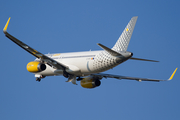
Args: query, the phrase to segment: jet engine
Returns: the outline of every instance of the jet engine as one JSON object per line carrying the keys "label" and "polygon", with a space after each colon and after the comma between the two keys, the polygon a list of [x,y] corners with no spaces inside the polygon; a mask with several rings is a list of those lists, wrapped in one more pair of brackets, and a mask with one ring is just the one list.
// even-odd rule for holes
{"label": "jet engine", "polygon": [[100,86],[101,82],[98,78],[90,77],[85,77],[87,78],[83,78],[81,81],[81,86],[84,88],[94,88]]}
{"label": "jet engine", "polygon": [[31,61],[33,62],[29,62],[27,65],[27,70],[30,72],[34,73],[44,71],[46,69],[46,65],[40,62],[36,61]]}

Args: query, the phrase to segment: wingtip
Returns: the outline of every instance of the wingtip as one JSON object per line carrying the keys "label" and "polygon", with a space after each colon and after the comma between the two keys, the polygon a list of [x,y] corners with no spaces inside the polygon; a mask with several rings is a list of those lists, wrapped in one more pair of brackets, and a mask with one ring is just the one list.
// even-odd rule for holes
{"label": "wingtip", "polygon": [[9,24],[9,22],[11,18],[10,16],[3,30],[3,32],[6,32]]}
{"label": "wingtip", "polygon": [[132,19],[138,19],[138,16],[133,16]]}
{"label": "wingtip", "polygon": [[169,79],[167,80],[172,80],[178,68],[176,68]]}
{"label": "wingtip", "polygon": [[137,18],[139,17],[137,16],[133,16]]}

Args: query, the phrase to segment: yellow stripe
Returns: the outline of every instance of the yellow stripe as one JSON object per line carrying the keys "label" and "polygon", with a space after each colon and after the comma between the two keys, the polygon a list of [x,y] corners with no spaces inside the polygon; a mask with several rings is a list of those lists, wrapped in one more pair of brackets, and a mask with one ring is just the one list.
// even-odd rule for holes
{"label": "yellow stripe", "polygon": [[55,54],[52,56],[59,56],[61,54]]}
{"label": "yellow stripe", "polygon": [[171,76],[168,80],[172,80],[178,68],[177,67]]}
{"label": "yellow stripe", "polygon": [[11,18],[10,16],[3,30],[4,31],[6,31],[10,20]]}

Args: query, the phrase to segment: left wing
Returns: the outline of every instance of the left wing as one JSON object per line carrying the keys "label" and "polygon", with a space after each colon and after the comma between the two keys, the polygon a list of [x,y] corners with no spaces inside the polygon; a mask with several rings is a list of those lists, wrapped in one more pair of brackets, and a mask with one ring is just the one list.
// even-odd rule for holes
{"label": "left wing", "polygon": [[10,18],[9,18],[3,30],[4,33],[6,37],[7,37],[19,46],[31,54],[37,58],[41,59],[42,61],[49,65],[55,67],[53,68],[60,69],[64,70],[69,67],[65,65],[56,61],[41,53],[27,45],[11,35],[7,32],[7,28],[10,20]]}
{"label": "left wing", "polygon": [[97,76],[97,77],[101,78],[105,77],[103,78],[113,78],[120,79],[121,81],[121,79],[136,80],[141,82],[142,81],[155,81],[153,82],[167,81],[172,80],[178,68],[176,68],[170,78],[167,80],[154,79],[142,78],[133,77],[123,76],[118,75],[106,74],[100,73],[96,74],[92,74],[93,76]]}

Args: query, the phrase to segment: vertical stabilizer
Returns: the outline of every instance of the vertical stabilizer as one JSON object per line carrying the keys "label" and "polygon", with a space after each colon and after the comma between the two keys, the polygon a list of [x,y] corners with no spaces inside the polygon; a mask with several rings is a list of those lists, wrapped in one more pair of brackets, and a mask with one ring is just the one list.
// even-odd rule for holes
{"label": "vertical stabilizer", "polygon": [[136,16],[134,17],[132,17],[130,21],[124,30],[116,43],[112,49],[113,50],[117,52],[124,51],[126,51],[128,47],[132,34],[136,23],[138,17]]}

